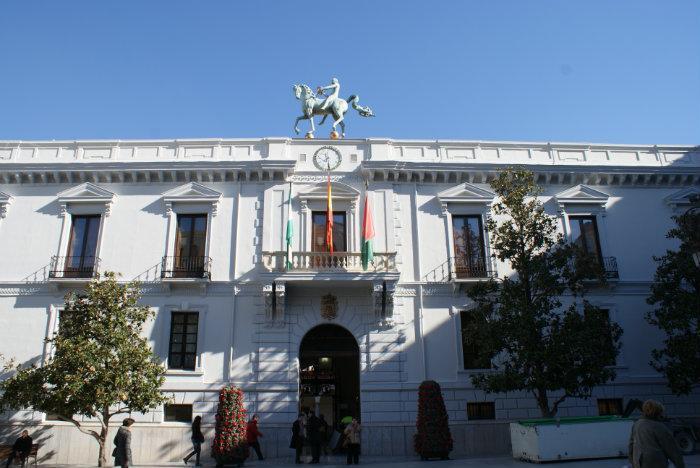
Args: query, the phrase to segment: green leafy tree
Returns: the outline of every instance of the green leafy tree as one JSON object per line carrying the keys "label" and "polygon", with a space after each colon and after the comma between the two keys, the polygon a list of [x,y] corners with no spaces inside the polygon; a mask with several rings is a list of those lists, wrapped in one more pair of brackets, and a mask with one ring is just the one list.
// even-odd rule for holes
{"label": "green leafy tree", "polygon": [[[84,294],[69,293],[66,297],[64,310],[60,313],[58,334],[46,340],[53,346],[53,356],[42,366],[17,367],[14,375],[0,384],[2,408],[28,408],[55,415],[62,420],[72,423],[82,432],[93,437],[99,444],[99,466],[106,466],[106,440],[111,418],[118,414],[149,411],[167,400],[160,391],[165,370],[157,361],[147,341],[141,334],[144,323],[154,314],[148,307],[138,305],[140,294],[137,283],[119,284],[114,273],[106,273],[103,280],[90,281]],[[100,423],[99,431],[84,427],[81,416],[88,417]]]}
{"label": "green leafy tree", "polygon": [[[488,392],[528,391],[535,397],[543,417],[554,417],[561,403],[568,397],[589,398],[593,388],[615,378],[615,371],[611,366],[619,352],[622,329],[608,320],[603,311],[583,299],[584,287],[589,281],[604,282],[603,272],[598,260],[583,252],[575,245],[567,243],[557,231],[556,218],[546,214],[538,197],[542,190],[535,182],[533,173],[517,168],[503,171],[491,184],[500,199],[492,206],[495,217],[486,223],[496,259],[511,264],[513,275],[476,284],[467,294],[475,302],[471,318],[466,327],[465,341],[479,343],[481,357],[492,358],[492,371],[472,374],[471,378],[475,386]],[[570,299],[565,306],[561,299],[566,293]],[[550,402],[550,394],[557,394],[554,400]]]}
{"label": "green leafy tree", "polygon": [[680,240],[679,250],[667,250],[665,255],[654,258],[658,265],[648,302],[658,308],[647,314],[647,321],[661,329],[666,335],[663,349],[653,349],[651,364],[655,369],[664,374],[672,391],[677,394],[688,394],[694,385],[700,384],[700,268],[694,262],[692,256],[700,251],[700,211],[695,209],[673,218],[677,225],[667,233],[667,238]]}

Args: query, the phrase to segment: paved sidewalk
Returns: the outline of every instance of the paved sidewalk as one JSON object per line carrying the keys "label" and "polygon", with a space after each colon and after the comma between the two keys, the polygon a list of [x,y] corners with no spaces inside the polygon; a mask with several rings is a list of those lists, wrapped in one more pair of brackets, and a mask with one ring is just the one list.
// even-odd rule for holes
{"label": "paved sidewalk", "polygon": [[[627,465],[627,459],[615,459],[537,464],[521,462],[508,457],[466,458],[443,461],[421,461],[414,458],[379,457],[368,457],[360,458],[361,465],[376,467],[401,468],[455,468],[459,467],[474,468],[478,467],[501,468],[510,468],[514,467],[527,468],[621,468]],[[291,458],[260,461],[252,460],[246,462],[244,466],[250,468],[261,468],[276,467],[285,468],[298,467]],[[347,466],[343,457],[331,457],[323,460],[318,466],[339,468]],[[158,465],[135,465],[135,468],[146,466],[153,468],[160,468],[183,467],[187,466],[194,467],[193,462],[185,466],[183,462]],[[700,453],[685,458],[687,468],[700,468]],[[77,468],[79,465],[39,465],[41,467],[66,468],[70,467]],[[215,467],[214,463],[208,460],[204,461],[203,466],[208,467]]]}

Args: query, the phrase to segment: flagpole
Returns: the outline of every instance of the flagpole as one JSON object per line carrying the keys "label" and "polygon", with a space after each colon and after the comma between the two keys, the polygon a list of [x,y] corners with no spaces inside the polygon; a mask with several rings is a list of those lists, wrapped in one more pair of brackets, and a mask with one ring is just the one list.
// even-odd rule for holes
{"label": "flagpole", "polygon": [[334,252],[333,247],[333,218],[332,197],[332,193],[330,177],[330,163],[331,162],[327,161],[327,209],[326,232],[326,241],[328,249],[332,257]]}
{"label": "flagpole", "polygon": [[292,183],[291,180],[289,183],[289,189],[287,207],[287,223],[285,236],[286,244],[286,258],[285,267],[288,271],[293,267],[292,252],[293,223],[291,213]]}

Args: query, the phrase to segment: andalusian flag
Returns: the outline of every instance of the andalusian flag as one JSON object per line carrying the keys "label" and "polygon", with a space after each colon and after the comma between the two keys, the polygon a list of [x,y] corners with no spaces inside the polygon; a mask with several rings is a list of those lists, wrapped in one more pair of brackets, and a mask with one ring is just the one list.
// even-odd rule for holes
{"label": "andalusian flag", "polygon": [[328,247],[330,253],[333,254],[333,215],[332,196],[330,176],[330,171],[328,175],[327,190],[327,209],[326,232],[326,243]]}
{"label": "andalusian flag", "polygon": [[369,199],[369,192],[366,191],[365,196],[365,202],[363,218],[361,251],[361,261],[364,270],[367,270],[370,262],[374,263],[373,258],[374,254],[373,249],[373,239],[375,235]]}
{"label": "andalusian flag", "polygon": [[287,218],[286,233],[285,237],[286,241],[286,259],[285,266],[288,270],[292,268],[292,249],[293,227],[293,222],[291,216],[291,200],[292,184],[290,183],[289,187],[289,191],[287,205]]}

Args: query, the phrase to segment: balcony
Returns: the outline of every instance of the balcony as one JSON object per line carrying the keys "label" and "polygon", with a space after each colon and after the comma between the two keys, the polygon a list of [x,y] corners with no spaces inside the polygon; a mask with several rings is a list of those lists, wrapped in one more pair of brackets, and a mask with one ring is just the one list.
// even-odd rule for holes
{"label": "balcony", "polygon": [[286,269],[286,252],[282,251],[275,252],[263,252],[263,268],[269,272],[308,272],[331,273],[389,273],[396,272],[396,253],[375,252],[373,262],[369,263],[367,271],[362,268],[361,252],[335,252],[331,254],[327,252],[292,252],[291,267]]}
{"label": "balcony", "polygon": [[89,280],[97,276],[100,262],[100,258],[92,256],[52,256],[48,274],[49,280],[67,280],[70,282],[79,282]]}
{"label": "balcony", "polygon": [[210,280],[211,276],[211,258],[204,256],[185,257],[181,256],[167,256],[163,258],[161,266],[161,278],[165,280]]}
{"label": "balcony", "polygon": [[457,258],[453,260],[453,277],[455,281],[460,281],[481,280],[491,278],[495,276],[495,272],[487,269],[485,260],[478,260],[470,262],[465,262],[464,259]]}
{"label": "balcony", "polygon": [[617,264],[616,257],[602,257],[602,265],[604,273],[605,278],[611,280],[615,280],[619,279],[618,267]]}

